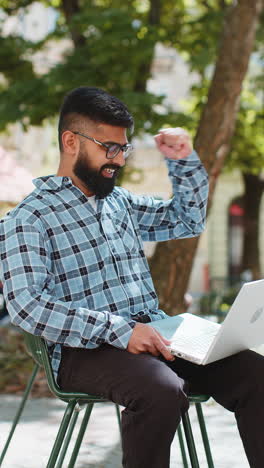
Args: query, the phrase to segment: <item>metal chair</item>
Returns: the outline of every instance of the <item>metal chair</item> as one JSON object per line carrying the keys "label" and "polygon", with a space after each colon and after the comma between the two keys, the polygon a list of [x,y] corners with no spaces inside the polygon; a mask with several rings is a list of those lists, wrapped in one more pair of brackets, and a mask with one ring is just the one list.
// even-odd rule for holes
{"label": "metal chair", "polygon": [[[36,363],[16,415],[6,443],[2,452],[0,460],[0,467],[12,438],[14,431],[19,420],[36,376],[40,367],[44,368],[46,374],[48,385],[52,393],[67,404],[67,406],[56,437],[46,468],[61,468],[71,439],[72,434],[76,424],[81,405],[86,406],[85,412],[71,456],[68,466],[68,468],[74,468],[80,447],[95,402],[108,402],[105,398],[78,392],[66,392],[61,390],[55,381],[50,362],[47,344],[41,337],[35,336],[23,331],[27,349],[29,353]],[[121,422],[119,406],[115,404],[119,427],[121,431]]]}
{"label": "metal chair", "polygon": [[[81,444],[93,407],[95,402],[108,402],[104,398],[80,392],[66,392],[60,389],[55,380],[50,361],[47,344],[41,337],[34,336],[24,331],[26,345],[31,355],[38,364],[43,366],[46,374],[48,385],[52,393],[67,404],[65,412],[47,464],[47,468],[61,468],[63,463],[74,428],[76,424],[81,404],[86,405],[85,413],[81,425],[68,466],[68,468],[73,468],[75,464]],[[119,406],[115,404],[119,427],[121,423]]]}
{"label": "metal chair", "polygon": [[[56,384],[51,366],[47,345],[45,341],[40,337],[23,332],[28,351],[36,363],[13,422],[12,427],[0,458],[0,466],[1,466],[15,429],[18,423],[39,368],[44,367],[46,374],[49,387],[53,394],[68,404],[67,406],[48,461],[47,468],[61,468],[63,464],[73,431],[75,427],[80,409],[80,405],[86,405],[84,416],[79,431],[71,456],[68,468],[74,468],[75,464],[83,438],[95,402],[106,402],[106,399],[96,396],[83,393],[71,392],[62,391]],[[189,395],[190,402],[195,404],[196,409],[208,465],[208,468],[214,468],[208,437],[202,410],[201,403],[208,400],[208,396],[202,395]],[[193,468],[200,468],[188,412],[182,416],[182,420],[191,466]],[[183,464],[184,468],[189,468],[181,426],[178,427],[178,434]],[[121,422],[119,406],[115,405],[120,430],[121,432]]]}
{"label": "metal chair", "polygon": [[[209,397],[206,395],[191,394],[188,396],[190,403],[194,403],[196,410],[197,416],[202,438],[204,448],[207,462],[208,468],[214,468],[213,458],[212,457],[209,440],[207,432],[201,404],[204,402],[208,401]],[[193,468],[200,468],[195,444],[188,411],[182,417],[182,424],[184,428],[185,437],[187,445],[191,466]],[[185,468],[189,467],[182,433],[181,424],[177,430],[181,451],[183,466]]]}

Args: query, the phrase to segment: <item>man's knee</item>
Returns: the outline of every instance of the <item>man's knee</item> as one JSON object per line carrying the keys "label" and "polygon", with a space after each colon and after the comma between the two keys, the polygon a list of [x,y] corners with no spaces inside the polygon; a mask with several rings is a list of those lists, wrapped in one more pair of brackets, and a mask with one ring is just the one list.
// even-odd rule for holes
{"label": "man's knee", "polygon": [[182,379],[175,375],[173,379],[165,380],[159,382],[153,385],[147,393],[143,391],[142,396],[144,400],[145,405],[149,406],[150,410],[155,411],[161,415],[178,415],[180,419],[182,414],[188,410],[189,406],[189,401],[185,391],[186,384]]}
{"label": "man's knee", "polygon": [[169,412],[172,411],[179,411],[180,414],[182,414],[188,410],[189,406],[189,401],[184,389],[185,385],[184,381],[177,377],[177,378],[174,384],[168,383],[165,384],[162,392],[163,396],[163,408]]}

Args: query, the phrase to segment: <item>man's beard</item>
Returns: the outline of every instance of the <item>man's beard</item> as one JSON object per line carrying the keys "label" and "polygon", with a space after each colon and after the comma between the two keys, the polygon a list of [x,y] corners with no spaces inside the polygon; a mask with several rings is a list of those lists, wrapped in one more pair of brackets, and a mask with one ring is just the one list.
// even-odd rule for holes
{"label": "man's beard", "polygon": [[[89,191],[90,191],[100,198],[104,198],[112,192],[114,188],[117,175],[119,174],[121,167],[118,165],[109,163],[102,166],[99,171],[94,169],[91,169],[88,162],[86,160],[84,153],[80,151],[76,162],[73,168],[74,174],[82,181]],[[101,174],[103,170],[108,168],[109,169],[115,169],[114,175],[110,178],[106,178]]]}

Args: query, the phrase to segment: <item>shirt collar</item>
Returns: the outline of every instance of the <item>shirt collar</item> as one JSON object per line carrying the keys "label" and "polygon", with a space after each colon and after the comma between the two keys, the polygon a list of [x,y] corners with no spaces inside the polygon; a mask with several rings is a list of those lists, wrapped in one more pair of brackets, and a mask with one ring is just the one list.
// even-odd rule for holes
{"label": "shirt collar", "polygon": [[[88,199],[73,183],[70,177],[64,176],[63,177],[54,175],[45,176],[33,179],[33,184],[40,190],[44,190],[52,192],[56,191],[58,192],[62,190],[68,188],[66,189],[72,188],[77,190],[81,197],[82,202],[86,202]],[[104,203],[105,199],[101,199],[96,196],[94,197],[97,202],[97,211],[101,211]],[[112,196],[110,194],[108,197]]]}
{"label": "shirt collar", "polygon": [[45,176],[37,178],[33,180],[33,183],[39,190],[57,191],[61,190],[65,188],[68,188],[73,186],[72,180],[68,177],[64,176],[63,177],[54,175],[47,175],[49,176]]}

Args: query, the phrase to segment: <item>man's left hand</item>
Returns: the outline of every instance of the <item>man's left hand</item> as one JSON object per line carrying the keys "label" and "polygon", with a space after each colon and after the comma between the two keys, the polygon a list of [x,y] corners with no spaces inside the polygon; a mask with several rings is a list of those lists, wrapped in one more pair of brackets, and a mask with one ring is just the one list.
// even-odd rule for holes
{"label": "man's left hand", "polygon": [[190,155],[193,149],[192,142],[191,138],[187,131],[179,127],[171,128],[161,129],[158,134],[154,137],[157,147],[159,150],[166,158],[175,159],[175,160],[185,158]]}

